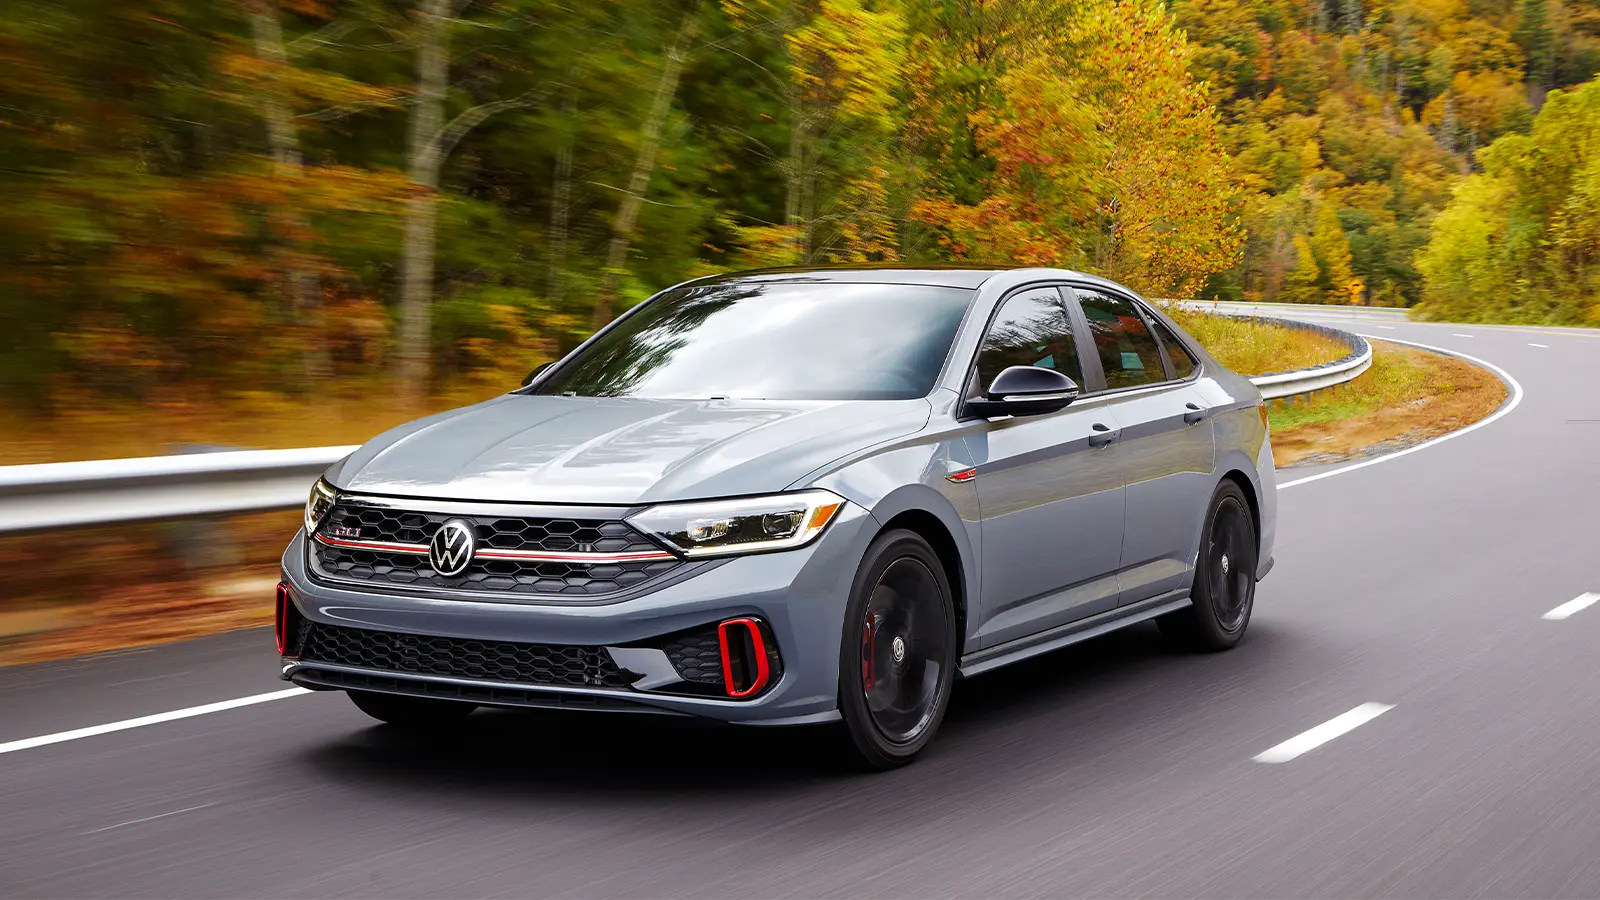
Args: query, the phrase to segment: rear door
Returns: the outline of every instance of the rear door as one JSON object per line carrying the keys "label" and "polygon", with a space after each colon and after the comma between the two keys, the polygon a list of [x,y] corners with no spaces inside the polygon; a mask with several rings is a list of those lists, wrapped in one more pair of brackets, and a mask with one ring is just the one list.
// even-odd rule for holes
{"label": "rear door", "polygon": [[1121,425],[1119,445],[1127,493],[1126,529],[1119,560],[1122,605],[1184,590],[1191,576],[1201,523],[1212,489],[1215,452],[1209,410],[1193,379],[1195,367],[1185,353],[1171,360],[1151,324],[1164,328],[1133,299],[1098,287],[1076,286],[1072,289],[1104,374],[1104,396]]}
{"label": "rear door", "polygon": [[[989,420],[966,438],[978,463],[976,479],[982,526],[978,645],[985,648],[1116,607],[1125,504],[1116,437],[1118,425],[1108,402],[1075,403],[1053,414]],[[991,321],[968,378],[967,397],[977,397],[1001,370],[1014,365],[1053,367],[1085,387],[1084,354],[1091,350],[1079,327],[1074,329],[1063,294],[1054,286],[1026,288],[1005,298]]]}

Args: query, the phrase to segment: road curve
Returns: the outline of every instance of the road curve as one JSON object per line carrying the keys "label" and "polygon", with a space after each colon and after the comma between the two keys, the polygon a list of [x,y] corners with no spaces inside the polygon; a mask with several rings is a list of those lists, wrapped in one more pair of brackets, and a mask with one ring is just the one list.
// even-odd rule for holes
{"label": "road curve", "polygon": [[[1252,634],[1235,652],[1203,657],[1166,654],[1149,628],[1135,629],[961,685],[943,735],[916,766],[877,777],[842,775],[822,765],[817,735],[626,720],[481,714],[451,740],[411,741],[375,728],[340,695],[302,695],[0,754],[0,895],[36,897],[343,896],[1193,896],[1594,897],[1600,890],[1600,745],[1600,604],[1560,607],[1600,588],[1600,334],[1573,331],[1407,323],[1392,315],[1333,312],[1352,331],[1450,348],[1498,364],[1525,390],[1519,406],[1487,426],[1422,450],[1282,489],[1277,569],[1261,584]],[[250,631],[177,646],[0,671],[0,744],[279,689],[268,635]]]}

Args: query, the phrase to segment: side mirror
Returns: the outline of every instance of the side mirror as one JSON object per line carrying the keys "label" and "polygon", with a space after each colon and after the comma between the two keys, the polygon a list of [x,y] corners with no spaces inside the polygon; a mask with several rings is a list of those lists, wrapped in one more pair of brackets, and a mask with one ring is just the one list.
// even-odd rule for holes
{"label": "side mirror", "polygon": [[1070,377],[1051,369],[1028,366],[1011,366],[999,373],[988,388],[983,399],[970,400],[965,405],[965,413],[983,417],[1040,415],[1057,411],[1071,404],[1080,395],[1080,388]]}
{"label": "side mirror", "polygon": [[529,385],[536,379],[539,374],[551,366],[554,362],[546,362],[541,364],[531,371],[522,381],[521,386],[525,387]]}

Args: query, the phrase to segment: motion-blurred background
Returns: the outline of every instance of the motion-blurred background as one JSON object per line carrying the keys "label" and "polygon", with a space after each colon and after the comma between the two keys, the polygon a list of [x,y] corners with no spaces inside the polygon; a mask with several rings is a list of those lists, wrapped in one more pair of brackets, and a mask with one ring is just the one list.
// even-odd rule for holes
{"label": "motion-blurred background", "polygon": [[[1579,324],[1600,320],[1600,86],[1600,0],[596,0],[10,0],[0,29],[0,464],[163,454],[211,447],[274,448],[356,443],[400,420],[499,393],[653,291],[693,275],[770,265],[967,260],[1067,266],[1107,275],[1155,297],[1412,306],[1451,319]],[[0,539],[0,663],[113,646],[260,621],[292,514]],[[195,559],[195,528],[228,533],[232,549]]]}

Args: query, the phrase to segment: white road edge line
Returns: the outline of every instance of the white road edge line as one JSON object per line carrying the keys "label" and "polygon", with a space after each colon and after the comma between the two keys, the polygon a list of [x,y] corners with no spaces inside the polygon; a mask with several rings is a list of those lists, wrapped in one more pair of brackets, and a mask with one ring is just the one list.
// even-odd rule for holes
{"label": "white road edge line", "polygon": [[278,700],[309,693],[305,688],[296,687],[283,690],[197,706],[53,734],[18,740],[0,744],[0,755],[32,748],[192,717]]}
{"label": "white road edge line", "polygon": [[1290,761],[1368,722],[1395,707],[1391,704],[1368,702],[1289,739],[1255,756],[1253,760],[1263,763],[1282,763]]}
{"label": "white road edge line", "polygon": [[1500,377],[1512,388],[1511,400],[1490,416],[1466,427],[1395,452],[1328,471],[1279,484],[1278,490],[1317,481],[1405,456],[1467,434],[1492,423],[1513,411],[1522,401],[1524,394],[1522,386],[1510,374],[1500,367],[1485,360],[1456,351],[1421,343],[1386,337],[1360,335],[1378,340],[1415,347],[1458,357],[1491,370]]}
{"label": "white road edge line", "polygon": [[1558,606],[1545,613],[1542,618],[1548,620],[1563,620],[1578,612],[1600,601],[1600,593],[1590,592]]}

